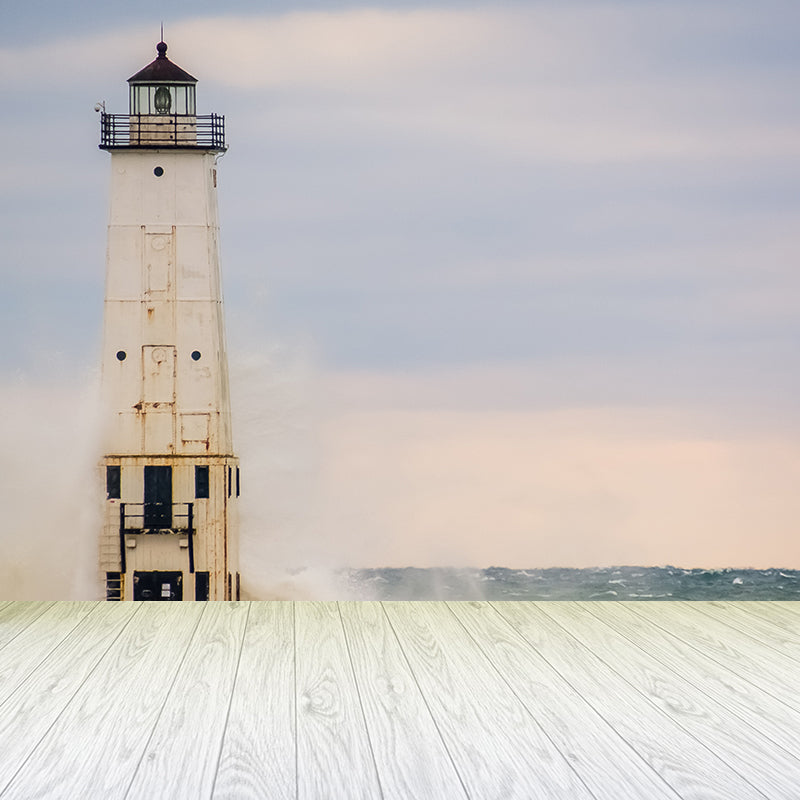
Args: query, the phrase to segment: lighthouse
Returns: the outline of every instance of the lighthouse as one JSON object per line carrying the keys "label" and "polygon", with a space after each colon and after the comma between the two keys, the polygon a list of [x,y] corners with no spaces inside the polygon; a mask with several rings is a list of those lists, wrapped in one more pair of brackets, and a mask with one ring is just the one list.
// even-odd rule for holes
{"label": "lighthouse", "polygon": [[101,113],[101,148],[110,154],[111,177],[106,266],[102,368],[104,423],[103,479],[106,499],[99,558],[108,600],[227,600],[239,598],[237,509],[240,486],[239,462],[234,454],[220,272],[216,161],[226,151],[224,117],[214,114],[200,117],[196,110],[196,79],[167,58],[167,45],[161,41],[154,60],[129,79],[129,114]]}

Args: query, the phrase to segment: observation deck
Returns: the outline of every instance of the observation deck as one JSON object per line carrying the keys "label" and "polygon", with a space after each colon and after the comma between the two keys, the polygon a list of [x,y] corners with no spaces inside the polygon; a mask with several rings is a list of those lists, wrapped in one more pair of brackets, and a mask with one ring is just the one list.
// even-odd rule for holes
{"label": "observation deck", "polygon": [[115,114],[101,113],[101,136],[99,148],[106,150],[129,149],[154,149],[197,150],[217,152],[225,152],[227,148],[225,138],[225,118],[221,115],[213,114],[201,116],[185,114]]}
{"label": "observation deck", "polygon": [[154,534],[169,535],[180,534],[186,537],[185,544],[187,549],[189,573],[195,573],[194,538],[196,531],[194,520],[194,503],[176,503],[146,502],[144,503],[121,503],[119,522],[119,552],[121,573],[125,574],[127,567],[126,548],[136,546],[135,539],[128,538],[132,535],[143,534]]}

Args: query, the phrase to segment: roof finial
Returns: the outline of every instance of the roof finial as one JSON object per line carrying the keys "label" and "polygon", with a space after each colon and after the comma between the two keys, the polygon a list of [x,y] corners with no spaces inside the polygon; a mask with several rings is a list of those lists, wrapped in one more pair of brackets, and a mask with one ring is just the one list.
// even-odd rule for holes
{"label": "roof finial", "polygon": [[164,40],[164,25],[162,20],[161,25],[161,37],[160,41],[157,45],[158,58],[166,58],[167,46]]}

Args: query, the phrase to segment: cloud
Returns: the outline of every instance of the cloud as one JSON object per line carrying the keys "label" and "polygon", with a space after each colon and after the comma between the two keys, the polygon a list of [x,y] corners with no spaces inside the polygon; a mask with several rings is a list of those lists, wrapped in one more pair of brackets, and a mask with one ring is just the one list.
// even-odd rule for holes
{"label": "cloud", "polygon": [[[671,9],[623,3],[609,6],[574,5],[462,10],[431,9],[406,11],[373,9],[189,18],[170,27],[171,57],[199,75],[202,93],[212,86],[214,102],[232,89],[250,98],[244,105],[248,125],[281,130],[294,137],[314,137],[322,124],[329,136],[379,135],[490,151],[511,160],[590,163],[797,156],[799,147],[797,114],[787,114],[779,77],[787,73],[779,62],[765,67],[739,46],[744,31],[757,38],[771,32],[762,19],[740,8],[697,9],[694,3]],[[151,30],[142,28],[0,50],[0,74],[11,92],[17,84],[15,65],[26,63],[25,85],[44,91],[71,83],[89,83],[121,96],[110,77],[131,75],[148,56],[141,44],[152,40]]]}
{"label": "cloud", "polygon": [[[247,397],[238,432],[244,473],[255,493],[244,501],[249,529],[243,540],[250,564],[331,569],[342,566],[570,566],[678,564],[682,566],[790,566],[800,555],[793,524],[800,507],[794,488],[800,475],[800,441],[775,420],[746,419],[739,409],[689,409],[672,403],[659,406],[549,407],[527,402],[541,375],[520,369],[475,368],[461,373],[319,373],[305,359],[277,352],[268,360],[252,358],[245,373],[234,368],[239,392]],[[498,410],[495,394],[516,393],[519,402]]]}
{"label": "cloud", "polygon": [[[753,21],[743,14],[726,14],[727,28],[704,13],[686,9],[682,15],[651,7],[645,11],[626,4],[610,10],[584,7],[456,11],[352,11],[323,14],[291,14],[273,18],[194,20],[180,32],[203,51],[211,80],[233,89],[268,89],[268,109],[274,102],[282,115],[270,110],[261,115],[261,126],[280,124],[301,136],[324,116],[332,136],[339,128],[445,142],[504,153],[506,158],[539,161],[562,160],[581,163],[735,158],[797,153],[797,118],[785,119],[780,94],[763,74],[720,73],[718,67],[691,58],[691,47],[701,41],[731,42]],[[762,114],[746,114],[747,106],[763,106],[769,97],[777,124],[770,124]],[[296,99],[310,94],[317,102],[299,104]],[[683,60],[693,62],[695,73],[687,75]],[[234,52],[226,43],[240,43]],[[731,51],[728,66],[737,62]]]}
{"label": "cloud", "polygon": [[[333,573],[339,567],[500,565],[518,567],[674,564],[682,566],[792,567],[800,556],[795,527],[800,505],[796,489],[800,475],[800,440],[775,420],[743,421],[741,414],[668,405],[553,408],[527,402],[541,376],[518,369],[474,368],[462,374],[320,373],[306,353],[275,348],[267,355],[232,354],[235,438],[242,465],[242,570],[245,586],[252,596],[344,597]],[[0,388],[4,413],[0,423],[0,500],[7,523],[0,535],[0,599],[93,598],[101,593],[96,571],[101,506],[96,381],[81,387],[73,378],[56,382],[5,381]],[[494,393],[517,393],[517,403],[498,409]]]}
{"label": "cloud", "polygon": [[669,426],[674,410],[609,408],[517,413],[375,410],[330,415],[322,429],[319,507],[316,516],[316,548],[335,564],[367,566],[575,566],[673,563],[688,566],[772,566],[796,563],[800,550],[793,530],[799,506],[793,487],[800,476],[800,442],[777,437],[708,438],[700,430],[689,436]]}
{"label": "cloud", "polygon": [[[199,77],[201,107],[227,112],[231,153],[219,168],[226,284],[231,305],[261,318],[260,336],[309,332],[339,364],[512,360],[587,350],[616,362],[632,348],[670,350],[675,360],[720,342],[791,334],[797,297],[793,252],[797,116],[784,101],[796,70],[776,22],[791,6],[772,2],[773,20],[743,5],[669,6],[622,3],[511,6],[500,9],[356,10],[186,18],[170,26],[170,55]],[[61,300],[100,292],[107,155],[96,152],[97,119],[90,106],[105,95],[109,110],[126,110],[125,78],[152,57],[152,28],[144,26],[0,50],[0,81],[7,113],[0,134],[5,150],[16,153],[0,187],[6,257],[1,267],[19,307],[31,307],[30,334],[48,341],[51,328],[73,330],[74,308]]]}
{"label": "cloud", "polygon": [[[255,361],[244,367],[245,404],[236,429],[251,486],[249,563],[329,565],[344,560],[455,562],[456,557],[540,563],[539,556],[588,559],[746,563],[763,535],[763,558],[786,564],[797,556],[787,536],[795,482],[797,291],[796,248],[797,108],[788,101],[797,82],[797,3],[769,0],[757,7],[749,3],[535,3],[473,9],[350,9],[326,13],[192,15],[169,25],[170,56],[199,78],[199,107],[226,114],[231,152],[219,166],[223,254],[231,353],[266,352],[280,341],[307,341],[327,371],[318,381],[311,370]],[[100,320],[107,156],[97,152],[96,100],[107,99],[109,112],[127,110],[126,79],[154,56],[152,25],[50,38],[43,44],[0,48],[3,148],[13,154],[0,189],[8,307],[4,369],[38,370],[53,381],[93,358]],[[73,433],[55,431],[39,444],[34,423],[49,409],[23,386],[8,406],[34,433],[14,480],[33,483],[43,462],[50,482],[61,473],[46,448],[74,449]],[[8,538],[5,551],[35,560],[45,540],[33,530],[27,539]],[[10,421],[2,431],[11,454],[28,441]],[[25,523],[29,511],[12,492],[13,519]],[[59,505],[72,508],[72,489],[61,488]],[[62,570],[48,585],[68,585]]]}

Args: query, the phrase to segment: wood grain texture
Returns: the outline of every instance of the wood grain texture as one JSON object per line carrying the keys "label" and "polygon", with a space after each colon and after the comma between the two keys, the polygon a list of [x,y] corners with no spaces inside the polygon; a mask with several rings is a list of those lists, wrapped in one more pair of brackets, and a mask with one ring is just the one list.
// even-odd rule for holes
{"label": "wood grain texture", "polygon": [[[719,666],[723,675],[730,671],[772,697],[782,707],[786,705],[792,707],[791,719],[795,719],[800,709],[800,698],[793,698],[800,664],[780,651],[772,651],[757,640],[723,621],[701,611],[695,603],[659,605],[659,608],[642,608],[640,604],[625,604],[625,608],[639,614],[648,627],[655,624]],[[717,671],[704,659],[705,666],[712,672]],[[732,610],[727,608],[725,616],[730,616]],[[726,681],[726,693],[731,690]]]}
{"label": "wood grain texture", "polygon": [[566,759],[517,697],[502,680],[463,627],[443,602],[388,602],[383,605],[468,793],[471,797],[504,799],[540,797],[590,798],[591,794]]}
{"label": "wood grain texture", "polygon": [[102,604],[73,629],[72,633],[50,652],[19,688],[0,707],[0,796],[28,798],[30,794],[26,785],[19,783],[13,792],[4,790],[66,707],[80,687],[120,636],[139,608],[131,604],[107,604]]}
{"label": "wood grain texture", "polygon": [[152,603],[142,608],[76,692],[8,788],[9,797],[43,798],[64,797],[123,797],[133,777],[203,609],[203,605]]}
{"label": "wood grain texture", "polygon": [[[775,610],[794,616],[796,623],[800,615],[800,601],[780,601],[776,602],[760,601],[752,604],[758,608],[764,613],[768,614]],[[752,605],[748,602],[747,606]]]}
{"label": "wood grain texture", "polygon": [[381,791],[341,620],[336,603],[302,601],[294,603],[296,636],[297,794],[298,799],[380,798]]}
{"label": "wood grain texture", "polygon": [[347,602],[339,604],[351,659],[375,759],[383,795],[392,798],[414,798],[418,800],[466,797],[465,791],[390,624],[380,603]]}
{"label": "wood grain texture", "polygon": [[[750,754],[754,766],[762,763],[761,749],[768,751],[768,764],[772,770],[779,768],[790,774],[800,774],[800,761],[795,756],[798,732],[800,728],[800,715],[781,700],[756,687],[757,676],[752,675],[750,680],[740,677],[739,672],[746,672],[747,666],[735,662],[731,656],[727,667],[705,655],[692,637],[691,625],[681,623],[681,614],[670,607],[656,608],[658,604],[638,603],[639,613],[634,612],[627,603],[614,603],[611,608],[593,609],[594,613],[633,643],[638,645],[687,683],[695,687],[700,694],[714,703],[704,706],[712,713],[719,713],[720,719],[739,728],[750,726],[764,739],[763,747],[740,753],[740,758]],[[673,632],[677,625],[682,633]],[[725,647],[727,653],[732,653],[731,647]]]}
{"label": "wood grain texture", "polygon": [[[736,714],[742,710],[741,703],[757,690],[740,685],[737,678],[714,665],[711,669],[693,655],[689,648],[676,647],[674,642],[664,640],[666,635],[655,626],[648,628],[626,618],[635,616],[619,603],[585,605],[579,602],[568,607],[546,608],[546,612],[589,647],[613,653],[615,669],[683,727],[709,746],[734,770],[767,793],[771,800],[796,800],[796,783],[800,762],[775,743],[766,739],[758,727],[750,727]],[[725,681],[735,684],[735,696],[724,697]],[[641,635],[638,639],[633,635],[638,624]],[[765,698],[769,705],[773,705],[771,698]]]}
{"label": "wood grain texture", "polygon": [[751,602],[741,604],[742,609],[748,613],[779,627],[793,634],[800,634],[800,602]]}
{"label": "wood grain texture", "polygon": [[39,614],[24,627],[20,629],[8,646],[0,649],[0,703],[6,700],[53,650],[70,635],[73,631],[97,606],[91,603],[77,602],[64,602],[46,605],[43,612]]}
{"label": "wood grain texture", "polygon": [[[145,748],[126,797],[147,800],[153,797],[198,799],[210,797],[217,768],[225,726],[235,681],[249,604],[238,602],[210,602],[202,604],[204,612],[175,675],[162,709]],[[148,608],[157,604],[145,604]]]}
{"label": "wood grain texture", "polygon": [[52,606],[53,602],[25,601],[9,602],[0,608],[0,648],[4,647],[10,643],[27,627],[48,608]]}
{"label": "wood grain texture", "polygon": [[448,605],[501,676],[568,760],[597,800],[677,799],[679,795],[660,777],[613,727],[609,725],[531,645],[517,630],[488,603],[462,602]]}
{"label": "wood grain texture", "polygon": [[[742,777],[699,737],[686,730],[663,703],[650,697],[660,691],[659,664],[649,667],[645,682],[625,679],[619,663],[627,657],[608,639],[595,640],[591,645],[571,634],[553,619],[557,610],[572,607],[573,603],[492,602],[493,606],[517,629],[536,650],[611,727],[683,798],[694,800],[716,800],[720,798],[736,798],[740,800],[762,800],[766,795]],[[585,615],[589,626],[599,624],[591,616]]]}
{"label": "wood grain texture", "polygon": [[742,633],[759,644],[758,650],[768,657],[778,653],[785,658],[790,658],[800,666],[800,633],[794,633],[765,617],[748,612],[749,603],[733,603],[703,602],[692,604],[692,609],[698,613],[711,618]]}
{"label": "wood grain texture", "polygon": [[235,689],[232,698],[213,794],[214,799],[244,800],[266,798],[281,800],[295,798],[297,783],[295,756],[296,743],[294,666],[295,660],[293,603],[285,601],[252,603],[244,636]]}
{"label": "wood grain texture", "polygon": [[797,741],[800,719],[794,679],[800,633],[800,614],[792,604],[592,603],[291,602],[229,603],[8,603],[0,610],[0,799],[120,798],[320,800],[324,798],[564,798],[568,800],[797,800],[800,775]]}

